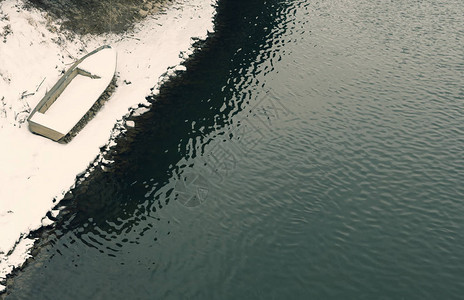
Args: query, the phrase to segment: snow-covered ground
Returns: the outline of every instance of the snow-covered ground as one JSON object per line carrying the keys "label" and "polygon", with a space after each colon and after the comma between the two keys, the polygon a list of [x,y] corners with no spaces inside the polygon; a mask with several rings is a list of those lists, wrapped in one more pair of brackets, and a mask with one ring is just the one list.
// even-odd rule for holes
{"label": "snow-covered ground", "polygon": [[[45,216],[50,210],[53,216],[58,213],[51,209],[75,183],[76,175],[85,172],[100,152],[100,147],[107,145],[115,134],[111,129],[128,113],[128,109],[142,103],[148,105],[145,98],[148,94],[157,92],[160,79],[176,70],[182,70],[181,62],[191,53],[192,37],[205,38],[208,31],[213,31],[214,0],[196,0],[182,1],[167,8],[165,14],[148,17],[132,31],[119,35],[114,34],[77,36],[64,32],[44,14],[35,9],[22,10],[22,0],[0,0],[0,293],[4,288],[1,283],[14,268],[20,266],[29,256],[28,252],[34,241],[27,237],[29,232],[52,222]],[[118,56],[118,87],[110,99],[97,114],[69,144],[60,144],[29,132],[26,120],[31,110],[58,79],[62,72],[77,59],[103,44],[109,44],[116,49]],[[131,120],[125,126],[135,126]]]}

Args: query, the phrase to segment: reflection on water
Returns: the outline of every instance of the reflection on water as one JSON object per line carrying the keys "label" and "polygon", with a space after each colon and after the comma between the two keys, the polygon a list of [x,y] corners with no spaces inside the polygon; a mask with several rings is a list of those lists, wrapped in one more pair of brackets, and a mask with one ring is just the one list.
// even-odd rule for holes
{"label": "reflection on water", "polygon": [[464,26],[461,4],[453,1],[392,2],[352,1],[223,1],[219,2],[215,36],[199,46],[201,50],[187,65],[187,70],[163,86],[149,113],[135,118],[136,128],[130,128],[107,158],[116,162],[96,172],[69,195],[56,227],[42,234],[34,261],[11,282],[9,299],[33,297],[83,298],[198,298],[202,299],[281,298],[459,298],[464,290],[462,281],[464,253],[463,220],[464,178],[463,71],[461,30]]}

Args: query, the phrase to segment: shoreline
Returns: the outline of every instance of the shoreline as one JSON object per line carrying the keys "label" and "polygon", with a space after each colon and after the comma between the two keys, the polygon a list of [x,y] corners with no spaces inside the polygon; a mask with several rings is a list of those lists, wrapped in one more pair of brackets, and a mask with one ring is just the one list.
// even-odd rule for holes
{"label": "shoreline", "polygon": [[[126,121],[127,117],[135,113],[143,113],[151,104],[146,100],[146,96],[157,93],[164,79],[186,68],[180,65],[192,52],[193,37],[204,39],[211,30],[214,11],[212,2],[198,0],[193,3],[174,5],[160,15],[146,17],[142,22],[134,25],[134,29],[122,34],[80,35],[61,30],[59,24],[51,23],[43,13],[33,8],[22,12],[20,0],[3,0],[0,4],[0,25],[5,28],[5,22],[12,20],[6,42],[0,42],[0,50],[5,54],[6,67],[0,67],[0,90],[8,90],[7,95],[0,95],[0,139],[9,141],[7,148],[3,150],[1,163],[5,171],[1,179],[9,188],[0,192],[0,223],[4,229],[0,235],[0,293],[5,291],[4,285],[7,276],[16,268],[20,267],[30,256],[29,252],[35,240],[28,238],[30,232],[51,224],[60,211],[53,209],[66,193],[79,184],[95,169],[111,163],[104,160],[103,154],[115,145],[114,139],[128,127],[136,126],[133,121]],[[112,43],[118,51],[118,87],[115,93],[83,130],[67,145],[58,144],[30,133],[25,122],[28,112],[41,97],[45,90],[56,81],[60,71],[84,50],[88,51],[103,43]],[[24,79],[20,74],[32,64],[38,64],[30,70],[32,75]],[[25,56],[23,60],[11,62],[17,52]],[[20,43],[29,37],[29,47]],[[20,90],[25,88],[35,93],[24,93]],[[44,80],[39,88],[35,82]],[[55,26],[55,30],[49,31],[48,26]],[[153,57],[153,53],[162,53],[157,57]],[[10,20],[5,19],[5,13]]]}

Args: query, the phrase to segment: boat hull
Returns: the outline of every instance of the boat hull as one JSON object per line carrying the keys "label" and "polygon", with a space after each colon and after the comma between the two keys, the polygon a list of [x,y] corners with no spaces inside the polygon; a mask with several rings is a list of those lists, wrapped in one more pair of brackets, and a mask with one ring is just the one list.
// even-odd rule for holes
{"label": "boat hull", "polygon": [[117,58],[116,53],[110,46],[102,46],[88,54],[74,63],[42,99],[31,113],[28,119],[29,127],[30,131],[56,141],[58,141],[67,135],[81,120],[88,112],[109,86],[115,75]]}

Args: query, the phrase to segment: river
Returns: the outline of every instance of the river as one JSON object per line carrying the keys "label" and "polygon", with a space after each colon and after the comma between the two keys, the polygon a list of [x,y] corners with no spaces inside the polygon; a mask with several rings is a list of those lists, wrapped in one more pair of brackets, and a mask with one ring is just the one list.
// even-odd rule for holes
{"label": "river", "polygon": [[464,292],[464,94],[464,3],[452,0],[390,1],[219,0],[214,34],[199,44],[196,54],[185,63],[187,70],[163,85],[158,96],[151,97],[151,111],[133,118],[136,125],[119,138],[117,147],[106,158],[115,162],[96,171],[65,198],[55,227],[36,233],[39,238],[32,260],[8,282],[7,299],[438,299],[459,299]]}

